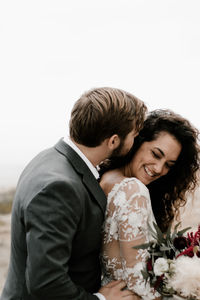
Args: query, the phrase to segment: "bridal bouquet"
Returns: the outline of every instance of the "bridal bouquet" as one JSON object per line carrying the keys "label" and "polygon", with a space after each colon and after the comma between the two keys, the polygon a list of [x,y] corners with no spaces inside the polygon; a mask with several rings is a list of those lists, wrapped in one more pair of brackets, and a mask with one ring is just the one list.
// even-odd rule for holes
{"label": "bridal bouquet", "polygon": [[168,297],[175,295],[178,295],[186,299],[200,299],[200,224],[196,233],[190,232],[186,233],[190,227],[184,229],[180,231],[177,231],[179,224],[176,225],[173,233],[171,233],[171,228],[169,228],[166,234],[162,233],[158,226],[154,222],[154,230],[149,226],[154,241],[134,247],[136,249],[147,249],[149,254],[149,255],[142,273],[144,279],[149,282],[151,286],[163,296]]}

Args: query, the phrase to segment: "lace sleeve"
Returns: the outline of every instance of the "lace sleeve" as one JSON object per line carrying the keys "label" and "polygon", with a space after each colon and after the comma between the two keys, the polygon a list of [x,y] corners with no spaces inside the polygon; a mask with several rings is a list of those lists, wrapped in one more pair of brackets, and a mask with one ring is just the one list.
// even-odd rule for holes
{"label": "lace sleeve", "polygon": [[[141,274],[141,269],[143,269],[145,261],[148,255],[147,250],[136,250],[132,247],[149,241],[149,237],[147,224],[153,215],[151,208],[149,193],[145,186],[136,181],[131,181],[126,184],[120,190],[121,196],[119,193],[113,203],[118,206],[117,223],[118,221],[119,246],[120,252],[121,266],[123,270],[123,279],[126,281],[128,289],[133,291],[144,299],[153,299],[159,296],[159,294],[154,292],[148,283],[145,282]],[[126,201],[124,201],[123,206],[119,205],[117,198],[120,197],[121,199],[123,193]]]}

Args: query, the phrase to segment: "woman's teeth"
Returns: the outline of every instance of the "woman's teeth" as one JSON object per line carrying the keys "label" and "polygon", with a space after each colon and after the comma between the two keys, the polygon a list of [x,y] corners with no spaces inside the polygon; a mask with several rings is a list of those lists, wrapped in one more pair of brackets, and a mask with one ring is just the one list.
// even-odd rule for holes
{"label": "woman's teeth", "polygon": [[149,176],[154,177],[154,174],[145,166],[144,168],[146,172]]}

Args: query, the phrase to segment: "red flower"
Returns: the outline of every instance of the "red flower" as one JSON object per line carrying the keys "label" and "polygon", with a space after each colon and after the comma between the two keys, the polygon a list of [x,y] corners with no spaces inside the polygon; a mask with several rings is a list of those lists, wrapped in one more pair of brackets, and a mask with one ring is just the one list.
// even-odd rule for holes
{"label": "red flower", "polygon": [[175,248],[179,250],[181,250],[187,247],[187,238],[182,236],[180,237],[176,237],[173,242]]}
{"label": "red flower", "polygon": [[190,246],[190,247],[183,251],[179,254],[178,254],[176,258],[178,258],[180,256],[185,255],[191,257],[195,256],[194,255],[193,248],[193,246]]}
{"label": "red flower", "polygon": [[154,289],[157,290],[162,283],[163,282],[164,274],[160,275],[162,276],[157,277],[157,279],[154,286]]}
{"label": "red flower", "polygon": [[198,229],[195,233],[195,234],[192,232],[187,234],[187,238],[188,246],[195,246],[200,244],[200,226],[199,224]]}
{"label": "red flower", "polygon": [[152,263],[151,259],[148,259],[147,264],[147,269],[148,271],[152,271],[153,269]]}

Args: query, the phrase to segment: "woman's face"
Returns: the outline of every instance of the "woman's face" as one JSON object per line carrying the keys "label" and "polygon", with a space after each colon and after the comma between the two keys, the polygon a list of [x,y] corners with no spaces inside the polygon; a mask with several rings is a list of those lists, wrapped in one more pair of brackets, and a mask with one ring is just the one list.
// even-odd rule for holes
{"label": "woman's face", "polygon": [[167,174],[178,158],[182,148],[181,144],[176,140],[174,136],[166,132],[161,132],[155,140],[148,142],[144,142],[140,147],[134,156],[130,164],[131,172],[132,175],[137,178],[141,181],[146,185]]}

